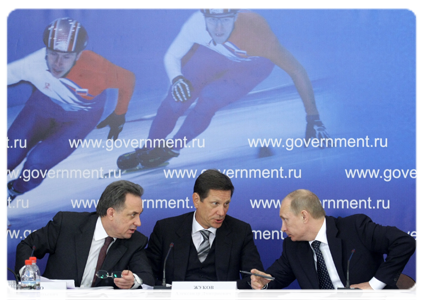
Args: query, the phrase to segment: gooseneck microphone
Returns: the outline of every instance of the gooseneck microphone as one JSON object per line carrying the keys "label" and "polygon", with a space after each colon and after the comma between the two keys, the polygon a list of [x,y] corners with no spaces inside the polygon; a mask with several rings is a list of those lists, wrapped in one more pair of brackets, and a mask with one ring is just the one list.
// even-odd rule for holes
{"label": "gooseneck microphone", "polygon": [[174,244],[175,243],[170,243],[169,249],[165,258],[163,268],[163,275],[162,286],[166,286],[166,282],[165,269],[167,260],[171,250],[173,248]]}
{"label": "gooseneck microphone", "polygon": [[154,286],[154,289],[169,289],[172,287],[166,287],[166,277],[165,272],[166,264],[167,260],[172,248],[173,248],[174,244],[173,242],[171,243],[170,243],[168,251],[164,261],[163,268],[163,274],[162,285],[160,286]]}
{"label": "gooseneck microphone", "polygon": [[36,248],[36,247],[34,244],[32,247],[32,251],[30,257],[33,257],[34,252]]}
{"label": "gooseneck microphone", "polygon": [[350,262],[352,257],[355,252],[355,249],[353,249],[347,263],[347,280],[346,284],[344,288],[338,288],[336,295],[341,299],[354,299],[360,298],[363,294],[363,290],[358,288],[354,289],[350,288]]}

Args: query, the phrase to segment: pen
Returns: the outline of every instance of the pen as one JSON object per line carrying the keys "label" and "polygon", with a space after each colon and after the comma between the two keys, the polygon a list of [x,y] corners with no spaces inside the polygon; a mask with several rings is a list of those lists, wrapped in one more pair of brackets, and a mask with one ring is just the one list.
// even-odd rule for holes
{"label": "pen", "polygon": [[245,271],[240,270],[241,273],[252,275],[257,276],[270,280],[274,280],[275,278],[276,277],[272,277],[258,274]]}

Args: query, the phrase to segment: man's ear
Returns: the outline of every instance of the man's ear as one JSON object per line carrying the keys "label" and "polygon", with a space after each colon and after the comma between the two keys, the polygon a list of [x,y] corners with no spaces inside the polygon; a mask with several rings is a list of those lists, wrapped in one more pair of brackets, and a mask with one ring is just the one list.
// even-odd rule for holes
{"label": "man's ear", "polygon": [[110,207],[107,210],[107,214],[106,214],[108,219],[110,220],[114,220],[113,219],[115,215],[115,211],[114,208]]}
{"label": "man's ear", "polygon": [[301,216],[303,223],[308,223],[310,219],[310,213],[309,215],[308,211],[304,210],[302,211],[301,212]]}
{"label": "man's ear", "polygon": [[192,195],[193,201],[195,208],[198,208],[199,202],[201,202],[200,197],[198,193],[193,193],[193,197]]}

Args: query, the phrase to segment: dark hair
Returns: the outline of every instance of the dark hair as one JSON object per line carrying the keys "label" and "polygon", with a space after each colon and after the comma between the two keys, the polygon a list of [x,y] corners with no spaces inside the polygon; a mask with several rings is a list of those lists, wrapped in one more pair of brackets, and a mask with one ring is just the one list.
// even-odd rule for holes
{"label": "dark hair", "polygon": [[118,211],[124,208],[126,196],[127,193],[132,194],[141,197],[144,191],[141,186],[132,182],[124,180],[121,180],[110,183],[103,192],[98,202],[96,210],[97,214],[101,217],[107,215],[107,210],[111,207]]}
{"label": "dark hair", "polygon": [[210,190],[221,190],[225,191],[230,190],[231,192],[231,198],[234,191],[234,187],[230,179],[227,175],[223,174],[217,170],[209,169],[204,172],[196,179],[194,187],[194,193],[196,193],[200,196],[200,200],[203,201],[203,199],[207,198]]}

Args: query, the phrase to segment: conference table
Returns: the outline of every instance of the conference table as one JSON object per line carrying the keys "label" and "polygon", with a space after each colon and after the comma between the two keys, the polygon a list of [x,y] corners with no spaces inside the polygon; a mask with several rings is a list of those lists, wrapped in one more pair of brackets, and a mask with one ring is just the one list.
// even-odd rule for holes
{"label": "conference table", "polygon": [[[238,294],[238,300],[280,300],[277,296],[282,295],[289,293],[289,291],[285,291],[281,290],[281,291],[259,292],[244,291]],[[385,300],[385,297],[381,296],[373,296],[369,297],[363,297],[359,299],[368,300]],[[147,300],[158,300],[162,299],[163,300],[165,298],[159,297],[155,297],[152,295],[148,295]],[[338,297],[334,296],[325,299],[333,300],[335,299],[339,299]],[[417,295],[421,294],[418,292],[407,292]],[[74,299],[86,299],[84,298],[71,298]],[[89,299],[93,299],[91,298],[86,298]],[[218,300],[220,299],[216,299],[214,300]],[[389,298],[386,299],[389,300]],[[302,298],[297,298],[300,299]]]}

